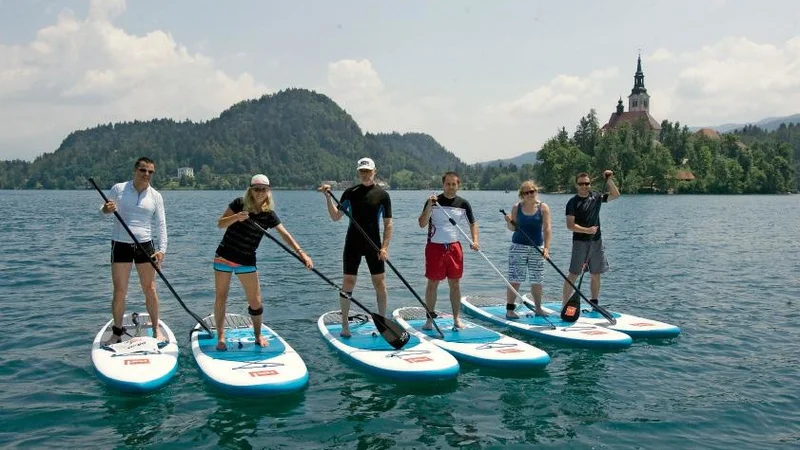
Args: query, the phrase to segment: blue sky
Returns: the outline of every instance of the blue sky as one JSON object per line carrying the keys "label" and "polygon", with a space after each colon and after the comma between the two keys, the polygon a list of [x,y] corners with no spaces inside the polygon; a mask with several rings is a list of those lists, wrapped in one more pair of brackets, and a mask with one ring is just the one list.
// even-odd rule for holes
{"label": "blue sky", "polygon": [[563,125],[572,132],[579,118],[594,107],[603,125],[620,98],[629,95],[640,49],[653,117],[696,126],[748,121],[800,112],[800,9],[791,1],[745,2],[724,1],[426,1],[210,1],[100,0],[90,1],[0,0],[0,159],[29,158],[55,150],[70,131],[116,121],[165,117],[196,120],[211,119],[235,102],[292,87],[310,88],[329,96],[352,115],[365,132],[415,131],[428,133],[467,163],[509,157],[537,149]]}

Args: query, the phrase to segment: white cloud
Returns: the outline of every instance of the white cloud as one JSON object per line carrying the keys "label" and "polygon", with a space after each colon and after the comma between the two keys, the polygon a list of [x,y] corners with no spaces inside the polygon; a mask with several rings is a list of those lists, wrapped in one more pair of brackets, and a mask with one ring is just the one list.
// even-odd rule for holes
{"label": "white cloud", "polygon": [[663,112],[671,119],[693,124],[717,124],[732,120],[737,121],[755,121],[765,117],[797,113],[800,102],[800,36],[789,39],[780,45],[758,43],[744,37],[726,37],[697,51],[680,53],[676,58],[673,65],[663,68],[675,75],[670,82],[663,86],[663,95],[669,97],[671,106]]}
{"label": "white cloud", "polygon": [[166,32],[157,29],[142,36],[130,34],[114,25],[112,20],[125,12],[125,1],[93,0],[87,19],[76,18],[70,11],[62,11],[54,24],[38,31],[34,40],[24,45],[0,46],[0,158],[29,158],[46,151],[53,151],[70,131],[103,123],[135,119],[146,120],[156,117],[171,117],[177,119],[210,119],[238,100],[258,97],[267,91],[266,87],[257,83],[248,72],[233,76],[217,68],[213,60],[205,55],[191,52]]}

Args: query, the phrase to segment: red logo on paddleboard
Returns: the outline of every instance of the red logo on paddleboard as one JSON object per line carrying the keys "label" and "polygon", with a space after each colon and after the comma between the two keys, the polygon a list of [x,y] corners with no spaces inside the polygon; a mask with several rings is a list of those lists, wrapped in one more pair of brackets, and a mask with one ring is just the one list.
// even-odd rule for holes
{"label": "red logo on paddleboard", "polygon": [[432,359],[426,356],[417,356],[419,357],[404,358],[400,358],[407,362],[412,363],[427,362],[432,361]]}
{"label": "red logo on paddleboard", "polygon": [[640,322],[636,323],[632,323],[629,325],[633,326],[640,327],[645,327],[654,326],[654,324],[650,323],[643,322]]}
{"label": "red logo on paddleboard", "polygon": [[513,353],[522,352],[522,350],[515,348],[508,348],[504,349],[498,349],[497,352],[502,353]]}
{"label": "red logo on paddleboard", "polygon": [[133,365],[146,364],[150,364],[150,362],[149,358],[139,358],[137,359],[125,359],[124,361],[124,365]]}
{"label": "red logo on paddleboard", "polygon": [[248,372],[252,378],[253,377],[270,376],[279,374],[278,373],[278,371],[274,370],[262,370],[258,371],[252,371]]}
{"label": "red logo on paddleboard", "polygon": [[568,306],[565,311],[565,315],[568,316],[574,316],[576,313],[576,308],[573,306]]}
{"label": "red logo on paddleboard", "polygon": [[600,330],[585,330],[587,331],[582,331],[583,334],[592,335],[599,335],[606,334],[606,331]]}

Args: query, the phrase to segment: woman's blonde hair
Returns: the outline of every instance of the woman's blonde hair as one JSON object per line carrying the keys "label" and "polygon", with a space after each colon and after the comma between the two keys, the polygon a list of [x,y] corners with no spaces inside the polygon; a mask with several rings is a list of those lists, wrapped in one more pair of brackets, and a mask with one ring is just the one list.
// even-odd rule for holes
{"label": "woman's blonde hair", "polygon": [[536,183],[532,180],[527,180],[522,182],[518,190],[518,195],[520,199],[524,198],[523,192],[530,190],[534,190],[538,194],[539,188]]}
{"label": "woman's blonde hair", "polygon": [[267,187],[266,196],[262,204],[258,205],[251,186],[245,191],[243,196],[244,210],[253,213],[268,212],[274,210],[274,205],[271,188]]}

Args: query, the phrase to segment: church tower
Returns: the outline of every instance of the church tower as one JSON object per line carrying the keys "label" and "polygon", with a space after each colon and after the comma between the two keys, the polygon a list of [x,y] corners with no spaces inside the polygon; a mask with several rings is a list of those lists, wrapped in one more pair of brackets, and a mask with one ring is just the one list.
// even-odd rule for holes
{"label": "church tower", "polygon": [[641,55],[639,55],[637,63],[637,70],[634,77],[634,85],[630,95],[628,97],[629,102],[628,107],[628,111],[642,111],[649,112],[649,99],[650,97],[644,85],[644,76],[641,64]]}

